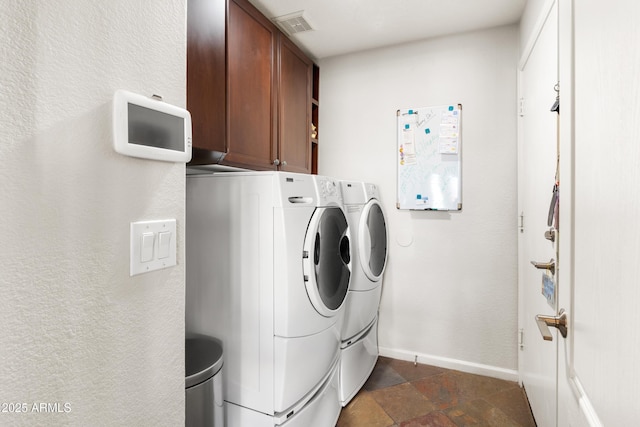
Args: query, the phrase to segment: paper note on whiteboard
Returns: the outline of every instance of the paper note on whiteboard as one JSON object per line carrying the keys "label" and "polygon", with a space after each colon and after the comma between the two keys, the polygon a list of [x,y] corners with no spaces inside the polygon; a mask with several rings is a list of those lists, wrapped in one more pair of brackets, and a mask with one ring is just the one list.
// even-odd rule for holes
{"label": "paper note on whiteboard", "polygon": [[403,143],[401,147],[403,158],[401,161],[403,161],[405,165],[412,165],[416,163],[415,138],[415,132],[413,128],[408,124],[406,124],[402,132],[403,136]]}
{"label": "paper note on whiteboard", "polygon": [[455,110],[449,111],[448,109],[442,113],[442,117],[440,127],[439,152],[442,154],[458,154],[459,128],[459,111]]}

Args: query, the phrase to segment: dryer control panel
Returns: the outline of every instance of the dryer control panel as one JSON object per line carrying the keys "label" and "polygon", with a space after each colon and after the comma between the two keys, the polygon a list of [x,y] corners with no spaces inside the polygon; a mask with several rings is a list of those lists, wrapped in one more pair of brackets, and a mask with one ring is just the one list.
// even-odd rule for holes
{"label": "dryer control panel", "polygon": [[365,183],[365,187],[366,199],[367,201],[371,199],[379,199],[379,193],[378,189],[376,185],[371,183]]}
{"label": "dryer control panel", "polygon": [[314,179],[316,183],[316,189],[318,194],[319,204],[325,204],[333,202],[340,204],[342,203],[342,195],[339,183],[337,180],[331,178],[320,176],[315,175]]}

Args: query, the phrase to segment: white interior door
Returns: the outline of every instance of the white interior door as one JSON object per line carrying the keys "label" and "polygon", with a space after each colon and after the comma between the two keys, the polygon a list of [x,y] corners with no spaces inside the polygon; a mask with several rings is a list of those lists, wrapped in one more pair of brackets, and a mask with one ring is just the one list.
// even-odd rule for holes
{"label": "white interior door", "polygon": [[557,11],[555,2],[546,9],[538,24],[539,33],[535,43],[520,61],[519,88],[522,109],[519,122],[519,182],[518,187],[520,211],[522,215],[519,237],[519,270],[521,347],[519,360],[520,374],[538,427],[556,426],[557,351],[558,335],[555,327],[550,330],[552,341],[544,341],[534,318],[538,314],[552,316],[556,315],[556,301],[549,303],[542,293],[543,275],[555,282],[555,274],[550,271],[535,268],[530,261],[549,263],[557,259],[555,243],[545,238],[545,232],[549,230],[548,215],[554,185],[556,180],[557,144],[557,114],[550,111],[556,95],[554,88],[558,80],[557,53]]}
{"label": "white interior door", "polygon": [[[569,308],[569,338],[560,347],[559,400],[563,404],[558,418],[560,426],[637,426],[640,415],[638,400],[640,393],[640,309],[640,146],[640,2],[633,0],[606,2],[595,0],[561,1],[561,130],[562,152],[561,183],[561,201],[562,240],[560,246],[562,266],[560,281],[572,285],[560,287],[560,304]],[[566,236],[564,224],[570,225]]]}

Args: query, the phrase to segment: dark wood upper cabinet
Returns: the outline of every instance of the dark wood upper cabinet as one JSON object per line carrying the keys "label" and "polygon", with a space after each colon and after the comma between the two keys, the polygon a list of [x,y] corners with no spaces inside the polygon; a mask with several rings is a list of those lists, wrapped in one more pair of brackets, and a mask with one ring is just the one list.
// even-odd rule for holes
{"label": "dark wood upper cabinet", "polygon": [[226,8],[224,0],[189,0],[187,16],[187,108],[190,112],[192,117],[192,130],[194,154],[200,149],[204,155],[208,151],[226,152],[226,60],[225,56],[226,36]]}
{"label": "dark wood upper cabinet", "polygon": [[313,63],[289,40],[281,35],[279,46],[279,60],[280,67],[279,72],[278,133],[278,154],[282,170],[307,173],[311,172],[311,87]]}
{"label": "dark wood upper cabinet", "polygon": [[276,69],[276,42],[277,30],[275,26],[246,1],[238,0],[229,0],[229,24],[227,44],[228,78],[228,145],[229,149],[225,161],[235,165],[260,169],[274,169],[273,161],[277,158],[276,85],[275,75]]}
{"label": "dark wood upper cabinet", "polygon": [[317,116],[317,101],[312,111],[312,92],[315,67],[311,60],[268,19],[246,0],[188,0],[187,92],[187,107],[192,114],[194,155],[191,164],[205,164],[216,163],[220,160],[214,154],[225,154],[222,164],[257,170],[283,170],[310,174],[313,170],[311,128],[312,114]]}

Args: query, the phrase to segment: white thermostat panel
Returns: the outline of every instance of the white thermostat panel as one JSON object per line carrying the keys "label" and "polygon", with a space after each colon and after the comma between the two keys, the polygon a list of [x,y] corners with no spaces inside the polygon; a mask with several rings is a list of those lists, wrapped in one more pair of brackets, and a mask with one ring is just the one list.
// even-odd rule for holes
{"label": "white thermostat panel", "polygon": [[148,97],[122,90],[117,90],[114,96],[113,103],[113,134],[115,151],[124,155],[148,159],[176,162],[190,162],[192,155],[192,130],[190,113],[185,109],[163,102],[160,97]]}

